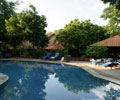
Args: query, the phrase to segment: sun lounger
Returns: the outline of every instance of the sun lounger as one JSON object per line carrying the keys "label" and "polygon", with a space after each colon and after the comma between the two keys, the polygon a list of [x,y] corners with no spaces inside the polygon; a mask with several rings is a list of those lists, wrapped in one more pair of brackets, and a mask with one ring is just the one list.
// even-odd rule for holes
{"label": "sun lounger", "polygon": [[110,58],[107,58],[109,59],[104,60],[104,62],[108,62],[114,59]]}
{"label": "sun lounger", "polygon": [[59,55],[59,53],[57,53],[52,57],[49,58],[52,59],[52,60],[57,58]]}
{"label": "sun lounger", "polygon": [[103,62],[108,62],[114,59],[111,58],[109,58],[105,60],[101,59],[96,61],[92,61],[92,64],[97,64]]}
{"label": "sun lounger", "polygon": [[108,62],[101,65],[105,66],[109,66],[108,65],[112,64],[112,62]]}
{"label": "sun lounger", "polygon": [[113,62],[108,62],[103,64],[102,65],[102,66],[109,67],[111,67],[112,70],[112,67],[117,65],[117,63]]}
{"label": "sun lounger", "polygon": [[120,64],[120,60],[117,60],[117,63]]}
{"label": "sun lounger", "polygon": [[64,60],[64,57],[62,57],[60,61],[61,62],[65,61]]}
{"label": "sun lounger", "polygon": [[120,64],[120,60],[116,60],[118,61],[115,61],[115,63]]}
{"label": "sun lounger", "polygon": [[50,52],[46,52],[48,53],[44,56],[42,56],[42,59],[44,59],[48,58],[51,54]]}
{"label": "sun lounger", "polygon": [[5,56],[6,57],[8,58],[12,56],[8,53],[6,53]]}
{"label": "sun lounger", "polygon": [[96,64],[101,62],[101,60],[96,60],[98,61],[93,61],[92,64]]}

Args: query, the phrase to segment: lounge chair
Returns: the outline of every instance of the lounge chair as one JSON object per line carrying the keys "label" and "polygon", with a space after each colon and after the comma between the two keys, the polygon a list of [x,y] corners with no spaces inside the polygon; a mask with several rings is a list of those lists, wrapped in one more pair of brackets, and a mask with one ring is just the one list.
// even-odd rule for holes
{"label": "lounge chair", "polygon": [[117,63],[120,64],[120,60],[117,60]]}
{"label": "lounge chair", "polygon": [[60,60],[60,62],[63,62],[64,61],[64,57],[63,56]]}
{"label": "lounge chair", "polygon": [[95,64],[96,66],[96,64],[101,62],[101,60],[96,60],[98,61],[93,61],[92,64]]}
{"label": "lounge chair", "polygon": [[103,62],[108,62],[114,59],[111,58],[109,58],[105,60],[101,59],[96,61],[92,61],[92,65],[93,64],[97,65],[95,64]]}
{"label": "lounge chair", "polygon": [[11,54],[7,53],[6,52],[5,57],[9,58],[10,56],[11,58]]}
{"label": "lounge chair", "polygon": [[113,62],[108,62],[103,64],[102,65],[102,66],[109,67],[111,67],[111,70],[113,66],[117,65],[117,63]]}
{"label": "lounge chair", "polygon": [[57,58],[59,55],[59,53],[57,53],[52,57],[49,58],[52,59],[52,60]]}
{"label": "lounge chair", "polygon": [[64,66],[64,63],[63,62],[65,58],[63,56],[60,60],[61,64],[61,66]]}
{"label": "lounge chair", "polygon": [[107,58],[109,59],[104,60],[104,62],[108,62],[114,59],[110,58]]}
{"label": "lounge chair", "polygon": [[102,65],[106,67],[107,66],[111,65],[113,62],[109,62],[102,64]]}
{"label": "lounge chair", "polygon": [[120,64],[120,60],[116,60],[118,61],[115,61],[115,63]]}
{"label": "lounge chair", "polygon": [[51,54],[50,52],[46,52],[48,53],[44,56],[42,56],[42,59],[44,59],[48,58]]}

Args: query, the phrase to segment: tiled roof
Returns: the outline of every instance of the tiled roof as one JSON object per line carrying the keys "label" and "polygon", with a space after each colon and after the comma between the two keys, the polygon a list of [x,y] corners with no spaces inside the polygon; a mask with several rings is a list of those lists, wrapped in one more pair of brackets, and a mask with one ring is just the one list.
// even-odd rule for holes
{"label": "tiled roof", "polygon": [[26,41],[22,41],[22,43],[17,47],[27,49],[28,48],[33,45],[28,41],[24,40]]}
{"label": "tiled roof", "polygon": [[55,34],[53,33],[50,32],[50,33],[45,34],[49,37],[50,37]]}
{"label": "tiled roof", "polygon": [[47,36],[50,37],[49,43],[47,47],[45,49],[49,50],[54,49],[64,49],[64,47],[60,44],[58,42],[54,42],[54,41],[56,38],[55,34],[53,33],[47,33]]}
{"label": "tiled roof", "polygon": [[[47,47],[45,49],[49,50],[54,49],[64,49],[62,45],[57,42],[54,43],[54,41],[56,37],[54,33],[47,33],[46,35],[50,38],[49,43]],[[28,41],[23,41],[19,46],[19,48],[23,48],[26,49],[30,46],[32,46],[32,44]]]}
{"label": "tiled roof", "polygon": [[116,35],[116,36],[106,39],[96,43],[95,43],[90,46],[101,46],[114,47],[120,47],[120,35]]}

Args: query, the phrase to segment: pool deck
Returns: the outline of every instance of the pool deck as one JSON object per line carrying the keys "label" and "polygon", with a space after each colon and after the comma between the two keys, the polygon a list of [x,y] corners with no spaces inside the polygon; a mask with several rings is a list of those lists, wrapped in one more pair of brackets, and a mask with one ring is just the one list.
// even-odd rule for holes
{"label": "pool deck", "polygon": [[61,64],[65,64],[74,65],[78,67],[80,67],[87,71],[89,73],[96,77],[107,80],[120,85],[120,66],[119,68],[115,68],[113,67],[112,71],[111,68],[107,67],[109,68],[105,68],[104,66],[98,65],[94,65],[89,62],[78,61],[64,62],[49,60],[33,59],[19,58],[9,58],[7,59],[0,59],[1,60],[15,60],[24,61],[28,61],[43,62],[55,63],[59,64],[57,63]]}

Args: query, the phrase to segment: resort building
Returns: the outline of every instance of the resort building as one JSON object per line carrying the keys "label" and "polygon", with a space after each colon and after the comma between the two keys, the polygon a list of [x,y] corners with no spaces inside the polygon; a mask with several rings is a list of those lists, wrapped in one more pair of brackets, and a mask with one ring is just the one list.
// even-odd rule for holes
{"label": "resort building", "polygon": [[104,46],[108,47],[108,51],[110,56],[114,55],[118,55],[119,57],[120,53],[120,35],[117,35],[106,39],[93,44],[90,46]]}
{"label": "resort building", "polygon": [[58,49],[63,50],[64,48],[62,45],[57,42],[55,42],[56,37],[54,33],[47,33],[47,35],[49,38],[49,42],[48,46],[44,49],[49,50],[54,50]]}

